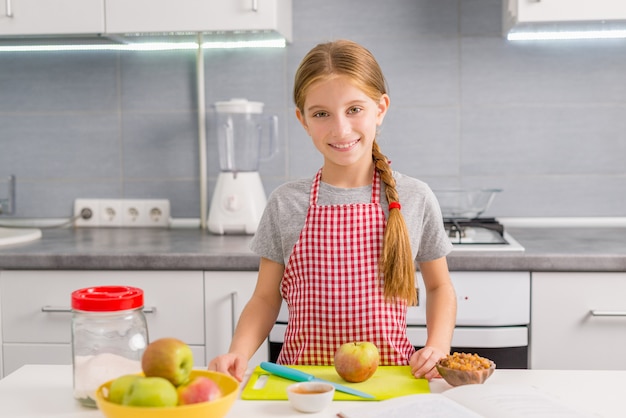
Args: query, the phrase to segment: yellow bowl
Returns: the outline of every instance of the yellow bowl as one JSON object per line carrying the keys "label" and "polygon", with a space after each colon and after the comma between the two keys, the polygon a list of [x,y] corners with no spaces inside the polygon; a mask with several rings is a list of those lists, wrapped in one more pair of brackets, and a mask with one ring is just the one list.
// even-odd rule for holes
{"label": "yellow bowl", "polygon": [[109,390],[112,380],[107,382],[100,386],[96,392],[96,402],[98,407],[106,418],[221,418],[225,416],[231,408],[237,397],[239,392],[239,382],[229,375],[217,372],[201,370],[193,370],[190,377],[203,376],[213,379],[218,385],[222,392],[222,397],[212,401],[172,407],[145,407],[127,406],[114,403],[108,401],[108,396]]}
{"label": "yellow bowl", "polygon": [[439,361],[436,365],[437,370],[443,379],[452,386],[457,386],[469,384],[482,384],[492,375],[496,367],[495,363],[489,359],[490,364],[490,368],[485,368],[470,370],[461,370],[444,366]]}

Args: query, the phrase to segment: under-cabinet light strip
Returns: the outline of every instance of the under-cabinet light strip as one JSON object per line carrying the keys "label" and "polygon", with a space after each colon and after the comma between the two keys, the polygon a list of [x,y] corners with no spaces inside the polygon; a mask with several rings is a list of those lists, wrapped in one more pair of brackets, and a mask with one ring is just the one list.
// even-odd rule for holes
{"label": "under-cabinet light strip", "polygon": [[601,30],[599,31],[556,31],[534,32],[512,32],[507,35],[507,39],[511,41],[544,40],[573,40],[596,39],[619,39],[626,38],[626,30]]}
{"label": "under-cabinet light strip", "polygon": [[[0,45],[0,52],[36,52],[59,51],[154,51],[177,50],[196,50],[199,44],[195,42],[161,43],[163,42],[147,43],[115,44],[76,44],[54,45]],[[202,49],[225,49],[248,48],[283,48],[287,45],[285,40],[275,39],[277,40],[228,41],[224,41],[202,42]]]}

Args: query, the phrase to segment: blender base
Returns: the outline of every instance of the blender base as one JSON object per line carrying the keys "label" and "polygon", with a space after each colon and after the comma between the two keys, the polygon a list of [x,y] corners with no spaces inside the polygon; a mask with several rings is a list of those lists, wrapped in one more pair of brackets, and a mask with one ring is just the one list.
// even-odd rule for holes
{"label": "blender base", "polygon": [[207,228],[211,233],[222,235],[227,234],[255,234],[267,201],[264,189],[258,172],[221,172],[218,177],[209,212]]}

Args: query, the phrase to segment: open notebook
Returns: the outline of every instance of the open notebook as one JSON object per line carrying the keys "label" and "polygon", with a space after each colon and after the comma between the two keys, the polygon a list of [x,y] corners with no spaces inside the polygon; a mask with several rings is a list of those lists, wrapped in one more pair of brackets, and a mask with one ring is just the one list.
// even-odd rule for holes
{"label": "open notebook", "polygon": [[450,389],[440,394],[429,394],[409,395],[379,402],[345,409],[338,416],[342,418],[396,418],[417,417],[442,418],[525,418],[529,417],[538,418],[591,418],[591,414],[575,410],[531,386],[490,384],[488,385],[466,385]]}

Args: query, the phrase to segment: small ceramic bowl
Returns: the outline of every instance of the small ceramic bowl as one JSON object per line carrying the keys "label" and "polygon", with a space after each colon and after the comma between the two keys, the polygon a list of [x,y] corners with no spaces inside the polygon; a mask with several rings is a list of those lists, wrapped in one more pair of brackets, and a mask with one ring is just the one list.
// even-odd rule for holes
{"label": "small ceramic bowl", "polygon": [[329,384],[321,382],[301,382],[287,386],[287,394],[289,402],[293,408],[301,412],[311,413],[318,412],[330,405],[333,399],[335,388]]}
{"label": "small ceramic bowl", "polygon": [[482,384],[492,375],[496,367],[495,363],[491,360],[485,359],[484,360],[489,363],[489,367],[484,367],[466,370],[445,366],[445,359],[441,359],[436,365],[437,370],[444,380],[452,386],[457,386],[471,384]]}

